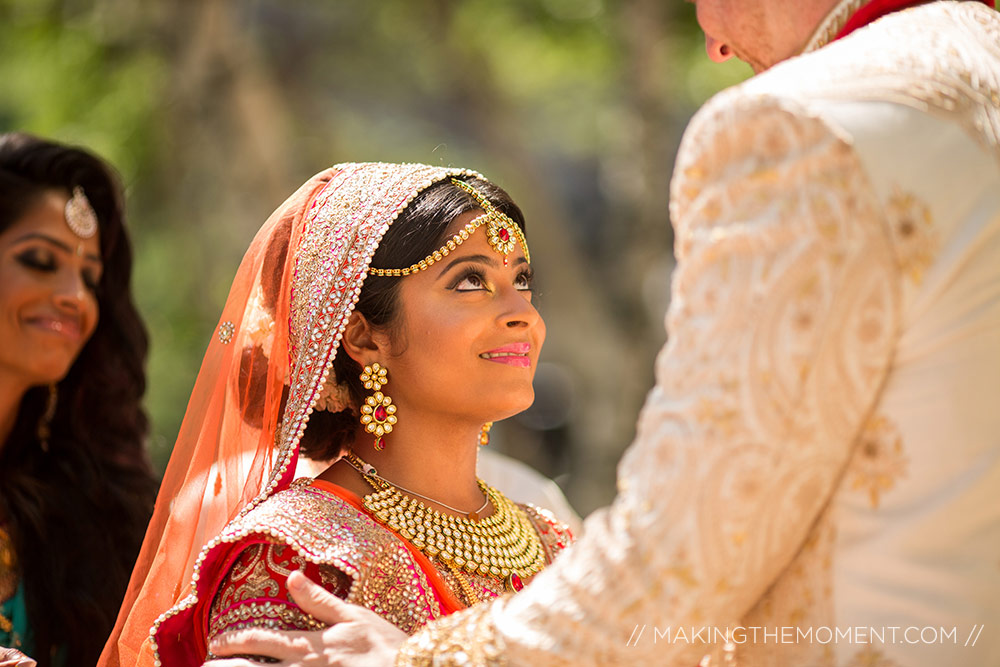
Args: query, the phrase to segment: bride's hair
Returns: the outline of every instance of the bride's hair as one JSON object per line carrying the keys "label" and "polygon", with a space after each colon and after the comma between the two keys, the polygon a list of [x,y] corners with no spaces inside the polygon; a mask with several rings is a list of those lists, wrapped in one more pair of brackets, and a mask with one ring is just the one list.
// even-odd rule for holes
{"label": "bride's hair", "polygon": [[[470,194],[448,181],[442,181],[421,192],[388,229],[373,257],[372,265],[380,267],[405,267],[416,263],[444,244],[450,224],[461,214],[480,207]],[[302,455],[315,460],[329,460],[338,456],[351,444],[358,422],[357,407],[363,403],[366,394],[360,379],[361,367],[342,350],[335,357],[334,370],[337,380],[347,385],[354,407],[336,413],[314,411],[299,446]],[[398,295],[400,278],[368,275],[355,309],[375,327],[398,336]],[[487,198],[494,207],[512,219],[524,230],[525,226],[523,213],[502,188],[482,179],[463,178]]]}

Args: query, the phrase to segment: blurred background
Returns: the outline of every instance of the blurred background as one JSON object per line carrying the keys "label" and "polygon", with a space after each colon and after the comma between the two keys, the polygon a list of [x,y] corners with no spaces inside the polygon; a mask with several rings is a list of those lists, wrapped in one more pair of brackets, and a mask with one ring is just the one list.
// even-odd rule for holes
{"label": "blurred background", "polygon": [[125,185],[136,258],[134,289],[152,339],[146,406],[152,422],[149,450],[159,471],[165,466],[202,358],[242,254],[269,213],[314,172],[342,161],[407,161],[474,168],[509,191],[525,212],[537,280],[539,306],[549,328],[531,411],[496,425],[491,446],[525,461],[558,482],[583,515],[613,498],[615,464],[632,438],[636,416],[653,379],[653,358],[665,339],[663,324],[673,260],[667,201],[671,167],[683,128],[696,109],[715,92],[750,75],[740,63],[709,63],[691,5],[677,0],[61,0],[0,0],[0,131],[21,130],[88,147],[115,165]]}

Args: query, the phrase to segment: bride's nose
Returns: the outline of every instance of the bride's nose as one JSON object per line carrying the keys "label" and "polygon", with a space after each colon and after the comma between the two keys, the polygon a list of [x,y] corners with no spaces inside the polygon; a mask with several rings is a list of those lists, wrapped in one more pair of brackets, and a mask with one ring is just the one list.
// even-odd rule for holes
{"label": "bride's nose", "polygon": [[508,328],[531,328],[539,325],[541,317],[534,305],[520,293],[513,289],[508,296],[503,311],[500,315],[500,321]]}

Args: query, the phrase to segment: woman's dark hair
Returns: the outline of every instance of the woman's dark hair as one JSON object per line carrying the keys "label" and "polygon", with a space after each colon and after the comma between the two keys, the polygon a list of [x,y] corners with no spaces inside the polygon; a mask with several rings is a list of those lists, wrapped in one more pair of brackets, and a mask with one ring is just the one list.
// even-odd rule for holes
{"label": "woman's dark hair", "polygon": [[58,190],[69,195],[74,187],[82,187],[98,217],[103,271],[96,292],[99,309],[98,325],[67,374],[58,384],[58,403],[49,428],[48,451],[43,451],[36,432],[48,397],[47,387],[34,387],[24,395],[13,430],[0,450],[0,512],[9,519],[25,595],[35,660],[43,667],[57,660],[72,665],[95,664],[114,623],[152,508],[156,485],[144,447],[148,423],[140,402],[145,389],[146,331],[131,297],[132,252],[124,225],[121,187],[110,167],[89,152],[18,133],[0,135],[0,232],[5,231],[49,191]]}
{"label": "woman's dark hair", "polygon": [[[449,226],[460,214],[481,208],[472,195],[447,180],[430,186],[419,194],[388,229],[373,257],[372,265],[382,267],[406,267],[418,262],[442,246],[447,239]],[[301,441],[300,450],[303,456],[317,460],[330,460],[342,454],[353,438],[358,422],[356,410],[345,410],[340,412],[314,411]],[[391,329],[396,323],[400,278],[368,275],[355,308],[376,328]],[[519,208],[502,188],[485,180],[467,177],[460,179],[469,183],[497,209],[509,217],[524,230],[525,226],[524,216]],[[338,381],[347,384],[354,406],[361,406],[366,394],[360,379],[361,367],[348,355],[341,350],[334,359],[334,370]]]}

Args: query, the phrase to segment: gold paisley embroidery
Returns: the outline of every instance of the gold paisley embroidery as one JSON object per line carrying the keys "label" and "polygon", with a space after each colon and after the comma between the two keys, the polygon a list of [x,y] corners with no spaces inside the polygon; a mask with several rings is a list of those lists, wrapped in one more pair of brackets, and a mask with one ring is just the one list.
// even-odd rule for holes
{"label": "gold paisley embroidery", "polygon": [[505,647],[504,641],[491,621],[492,605],[476,605],[478,606],[451,615],[429,626],[403,645],[397,655],[396,666],[414,667],[449,666],[456,665],[499,666],[508,664],[504,657]]}
{"label": "gold paisley embroidery", "polygon": [[908,278],[917,285],[921,283],[924,273],[932,263],[939,243],[929,207],[914,195],[903,191],[897,186],[888,200],[886,208],[891,233],[894,243],[894,247],[901,269]]}
{"label": "gold paisley embroidery", "polygon": [[906,475],[908,460],[904,454],[902,438],[895,424],[884,416],[876,415],[868,421],[862,433],[848,470],[848,477],[851,489],[868,493],[873,510],[879,507],[881,494],[892,489],[898,480]]}
{"label": "gold paisley embroidery", "polygon": [[1000,159],[1000,55],[1000,17],[997,12],[978,2],[935,2],[895,13],[842,40],[829,45],[806,58],[792,59],[775,67],[757,82],[753,80],[734,90],[750,91],[766,82],[772,89],[794,91],[796,95],[813,95],[841,99],[890,101],[926,111],[957,123],[982,146]]}
{"label": "gold paisley embroidery", "polygon": [[306,568],[306,562],[303,558],[293,551],[291,551],[287,561],[296,567],[289,567],[283,564],[283,559],[286,555],[286,551],[287,547],[283,545],[278,545],[265,551],[265,556],[267,568],[287,578],[293,570],[300,570]]}

